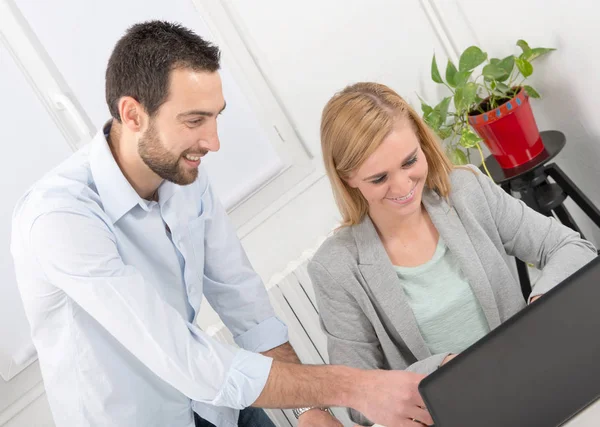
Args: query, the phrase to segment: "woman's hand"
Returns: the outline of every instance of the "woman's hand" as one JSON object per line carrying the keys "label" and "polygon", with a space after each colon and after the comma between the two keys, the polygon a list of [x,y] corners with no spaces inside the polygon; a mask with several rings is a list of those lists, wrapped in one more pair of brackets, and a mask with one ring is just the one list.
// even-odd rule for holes
{"label": "woman's hand", "polygon": [[535,301],[540,298],[543,294],[538,294],[540,295],[537,295],[531,298],[529,304],[533,303]]}
{"label": "woman's hand", "polygon": [[449,355],[445,357],[440,366],[441,366],[447,363],[458,355],[459,354],[449,354]]}

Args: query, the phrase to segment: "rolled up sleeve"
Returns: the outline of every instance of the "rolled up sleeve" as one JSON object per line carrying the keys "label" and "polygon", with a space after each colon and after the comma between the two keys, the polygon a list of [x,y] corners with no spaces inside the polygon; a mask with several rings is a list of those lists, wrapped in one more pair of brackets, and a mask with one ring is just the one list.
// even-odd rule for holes
{"label": "rolled up sleeve", "polygon": [[263,321],[246,332],[235,337],[236,344],[247,350],[255,352],[264,352],[279,346],[288,341],[288,331],[287,327],[279,318],[274,316]]}
{"label": "rolled up sleeve", "polygon": [[272,359],[259,354],[241,349],[236,354],[232,362],[226,377],[223,387],[215,399],[211,404],[218,406],[223,406],[238,409],[242,409],[249,406],[256,401],[266,384],[272,364]]}

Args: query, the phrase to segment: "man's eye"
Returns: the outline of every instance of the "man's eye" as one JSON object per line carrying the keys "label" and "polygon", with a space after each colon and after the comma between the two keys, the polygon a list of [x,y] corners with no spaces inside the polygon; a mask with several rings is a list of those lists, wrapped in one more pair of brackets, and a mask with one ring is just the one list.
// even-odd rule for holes
{"label": "man's eye", "polygon": [[201,117],[200,119],[192,120],[188,121],[188,124],[193,125],[198,125],[203,122],[203,120]]}

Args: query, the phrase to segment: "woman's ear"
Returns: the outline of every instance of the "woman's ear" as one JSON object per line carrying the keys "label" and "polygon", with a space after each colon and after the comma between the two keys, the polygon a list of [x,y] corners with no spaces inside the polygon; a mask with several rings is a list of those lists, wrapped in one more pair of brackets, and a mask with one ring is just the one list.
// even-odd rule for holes
{"label": "woman's ear", "polygon": [[352,173],[349,177],[345,178],[341,178],[346,184],[352,188],[358,188],[359,181],[356,173]]}

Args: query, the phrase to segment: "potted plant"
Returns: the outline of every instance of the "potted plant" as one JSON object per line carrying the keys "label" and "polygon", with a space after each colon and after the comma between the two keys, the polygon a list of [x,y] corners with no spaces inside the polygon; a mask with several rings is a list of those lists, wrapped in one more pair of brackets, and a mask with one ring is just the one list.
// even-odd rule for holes
{"label": "potted plant", "polygon": [[[469,149],[478,148],[485,168],[484,156],[479,143],[483,140],[502,168],[509,169],[520,165],[532,159],[543,151],[544,147],[529,102],[529,97],[540,98],[539,92],[523,82],[533,73],[532,61],[554,50],[550,48],[532,48],[522,39],[516,43],[523,50],[519,56],[511,55],[502,59],[491,58],[477,46],[468,47],[460,56],[458,68],[448,59],[444,80],[441,75],[434,54],[431,67],[431,77],[434,82],[445,85],[452,93],[433,108],[421,99],[424,120],[446,144],[446,150],[454,164],[465,164],[470,162]],[[477,78],[473,76],[474,70],[484,64]]]}

